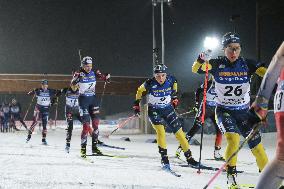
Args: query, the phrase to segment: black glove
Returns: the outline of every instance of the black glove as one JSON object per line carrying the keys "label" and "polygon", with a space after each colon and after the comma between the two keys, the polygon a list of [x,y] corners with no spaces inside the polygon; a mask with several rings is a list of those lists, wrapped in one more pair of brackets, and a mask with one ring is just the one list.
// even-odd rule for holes
{"label": "black glove", "polygon": [[204,54],[203,52],[199,54],[197,60],[199,63],[203,64],[205,61],[205,52]]}
{"label": "black glove", "polygon": [[248,112],[249,117],[248,120],[248,124],[252,126],[253,128],[253,124],[254,125],[258,123],[262,121],[261,120],[256,113],[255,114],[254,108],[250,108]]}
{"label": "black glove", "polygon": [[140,116],[140,104],[139,106],[140,100],[136,100],[134,103],[133,108],[134,113],[136,116]]}

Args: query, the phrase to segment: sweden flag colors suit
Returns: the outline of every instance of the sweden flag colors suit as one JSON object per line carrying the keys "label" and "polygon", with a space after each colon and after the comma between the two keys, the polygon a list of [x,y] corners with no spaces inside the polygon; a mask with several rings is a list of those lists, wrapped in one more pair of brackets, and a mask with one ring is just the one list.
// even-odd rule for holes
{"label": "sweden flag colors suit", "polygon": [[186,156],[188,164],[194,164],[198,163],[192,158],[191,152],[189,149],[189,144],[182,129],[182,127],[178,117],[172,104],[172,99],[176,99],[177,89],[177,83],[176,79],[172,76],[167,76],[163,84],[161,84],[154,78],[149,79],[140,86],[137,91],[135,104],[138,105],[143,95],[149,94],[148,109],[148,113],[149,119],[151,123],[157,134],[157,140],[159,151],[161,155],[162,159],[162,164],[169,164],[167,153],[165,126],[168,126],[172,130],[180,144],[184,152],[185,158]]}
{"label": "sweden flag colors suit", "polygon": [[[239,132],[245,138],[250,132],[254,123],[248,111],[250,104],[250,79],[252,74],[255,73],[263,77],[266,68],[252,60],[246,59],[240,57],[233,63],[229,61],[227,57],[223,56],[215,59],[210,59],[208,63],[209,73],[213,75],[215,81],[216,103],[216,121],[221,131],[227,139],[227,146],[225,154],[225,159],[228,159],[238,148],[240,140]],[[257,164],[260,171],[262,170],[268,161],[265,151],[261,142],[261,137],[258,132],[248,143],[251,150],[256,159]],[[205,63],[197,61],[193,64],[192,71],[195,73],[205,73]],[[232,167],[235,167],[237,162],[237,156],[236,156],[227,164]]]}

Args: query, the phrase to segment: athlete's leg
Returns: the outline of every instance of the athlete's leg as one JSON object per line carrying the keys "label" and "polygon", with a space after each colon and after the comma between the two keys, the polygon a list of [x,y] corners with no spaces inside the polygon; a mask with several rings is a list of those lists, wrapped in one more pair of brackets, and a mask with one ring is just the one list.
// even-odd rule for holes
{"label": "athlete's leg", "polygon": [[92,103],[93,102],[89,108],[92,124],[92,130],[90,130],[92,138],[92,153],[95,154],[102,154],[102,152],[98,149],[97,144],[98,144],[99,128],[98,128],[100,120],[99,119],[99,107],[98,102],[95,95],[94,97],[93,95],[92,99]]}
{"label": "athlete's leg", "polygon": [[222,141],[222,134],[216,122],[215,116],[215,112],[210,118],[214,126],[216,133],[215,141],[214,150],[214,158],[217,160],[224,160],[224,159],[220,153]]}
{"label": "athlete's leg", "polygon": [[72,135],[73,127],[73,115],[72,108],[67,106],[65,106],[65,113],[67,124],[66,142],[66,146],[65,148],[67,152],[69,152],[70,144]]}
{"label": "athlete's leg", "polygon": [[27,143],[29,141],[36,125],[37,125],[38,121],[37,121],[39,117],[39,110],[38,106],[35,106],[33,118],[33,121],[28,131],[28,135],[26,141],[27,139]]}
{"label": "athlete's leg", "polygon": [[190,140],[198,131],[202,126],[202,123],[200,117],[201,119],[202,111],[202,103],[199,108],[199,111],[197,112],[195,117],[194,120],[192,128],[187,132],[186,136],[188,140],[189,142]]}
{"label": "athlete's leg", "polygon": [[83,128],[81,134],[81,156],[85,158],[86,156],[86,155],[87,137],[90,130],[90,120],[89,107],[89,103],[90,103],[88,98],[84,96],[80,96],[79,99],[79,108],[81,119],[83,124]]}
{"label": "athlete's leg", "polygon": [[[259,132],[257,132],[253,137],[252,139],[248,141],[248,144],[252,152],[256,159],[257,165],[260,171],[262,171],[265,166],[268,162],[268,158],[265,151],[263,146],[261,142],[261,136]],[[243,137],[247,137],[251,131],[252,128],[254,123],[251,122],[251,119],[249,119],[249,116],[252,116],[245,110],[241,110],[237,112],[235,116],[236,118],[238,127]]]}
{"label": "athlete's leg", "polygon": [[256,189],[278,189],[280,186],[284,178],[284,162],[276,159],[275,159],[269,163],[268,164],[264,169],[259,178],[256,187]]}
{"label": "athlete's leg", "polygon": [[152,125],[156,132],[157,145],[158,145],[159,152],[161,156],[161,161],[162,165],[169,165],[169,161],[167,153],[166,134],[164,126],[162,123],[163,121],[161,115],[160,117],[160,112],[158,109],[151,107],[148,108],[148,113],[149,119]]}
{"label": "athlete's leg", "polygon": [[22,115],[19,115],[19,119],[20,123],[24,126],[26,130],[28,129],[26,124],[21,116]]}
{"label": "athlete's leg", "polygon": [[39,113],[41,113],[42,121],[42,127],[43,125],[42,134],[42,142],[43,144],[47,144],[46,140],[47,130],[47,124],[49,115],[49,111],[48,109],[44,109]]}
{"label": "athlete's leg", "polygon": [[188,163],[189,164],[193,165],[197,165],[199,163],[195,161],[189,148],[189,143],[185,136],[184,132],[182,130],[182,126],[178,117],[173,107],[171,106],[167,106],[169,107],[163,108],[163,110],[161,112],[162,117],[175,135],[177,140],[178,140],[184,152],[184,154]]}
{"label": "athlete's leg", "polygon": [[[227,141],[227,144],[225,152],[225,160],[227,161],[233,154],[238,148],[239,146],[240,137],[237,131],[237,127],[235,118],[232,116],[231,111],[224,109],[220,107],[216,107],[216,121],[220,130],[224,135]],[[233,186],[237,185],[236,180],[236,173],[237,155],[235,155],[228,163],[226,169],[227,167],[227,183],[229,186]]]}

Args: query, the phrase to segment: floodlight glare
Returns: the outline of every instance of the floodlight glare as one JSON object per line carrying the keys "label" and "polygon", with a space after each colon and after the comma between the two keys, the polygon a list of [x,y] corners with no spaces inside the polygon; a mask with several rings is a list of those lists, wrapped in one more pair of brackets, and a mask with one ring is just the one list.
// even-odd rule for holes
{"label": "floodlight glare", "polygon": [[215,37],[206,37],[203,44],[204,44],[204,48],[212,50],[217,48],[219,44],[219,40]]}

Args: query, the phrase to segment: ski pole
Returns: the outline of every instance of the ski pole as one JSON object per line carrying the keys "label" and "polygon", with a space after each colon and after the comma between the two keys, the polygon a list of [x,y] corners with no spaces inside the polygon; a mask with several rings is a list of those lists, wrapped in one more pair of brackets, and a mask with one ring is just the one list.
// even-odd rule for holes
{"label": "ski pole", "polygon": [[210,60],[208,60],[210,56],[211,50],[207,50],[205,53],[205,57],[206,55],[207,57],[205,61],[206,65],[205,74],[204,84],[203,95],[202,114],[201,119],[202,124],[201,133],[200,151],[199,156],[199,164],[197,173],[201,173],[200,169],[201,167],[201,159],[202,153],[201,155],[203,143],[204,124],[205,120],[206,106],[206,97],[207,91],[208,75],[208,66],[209,62],[208,61]]}
{"label": "ski pole", "polygon": [[101,97],[99,106],[101,107],[102,106],[103,98],[105,92],[107,81],[105,81],[104,84],[103,91]]}
{"label": "ski pole", "polygon": [[253,128],[250,132],[248,136],[245,139],[240,145],[238,148],[226,161],[213,176],[203,188],[203,189],[207,189],[210,185],[218,176],[223,170],[225,167],[231,160],[234,156],[238,154],[238,153],[249,140],[252,139],[259,129],[261,127],[262,123],[262,122],[255,124]]}
{"label": "ski pole", "polygon": [[26,111],[25,115],[23,119],[24,122],[28,114],[30,108],[32,104],[35,97],[35,95],[34,93],[31,103],[29,105],[27,110]]}
{"label": "ski pole", "polygon": [[119,124],[118,125],[112,132],[104,136],[108,137],[107,138],[119,129],[126,125],[126,123],[127,123],[131,120],[137,116],[135,115],[131,115],[133,116],[128,117],[126,120]]}
{"label": "ski pole", "polygon": [[81,63],[82,58],[81,53],[81,49],[78,49],[78,51],[80,62]]}
{"label": "ski pole", "polygon": [[58,109],[58,97],[56,97],[56,101],[55,114],[55,129],[57,125],[57,123]]}

